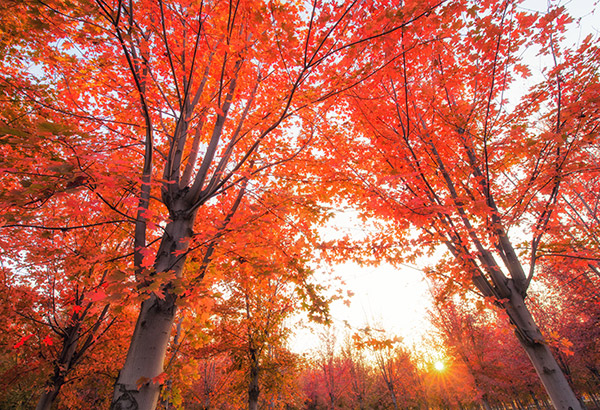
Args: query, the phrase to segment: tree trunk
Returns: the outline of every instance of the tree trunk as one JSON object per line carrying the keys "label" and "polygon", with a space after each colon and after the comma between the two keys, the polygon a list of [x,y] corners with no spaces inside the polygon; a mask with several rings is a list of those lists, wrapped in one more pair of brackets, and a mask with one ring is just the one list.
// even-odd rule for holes
{"label": "tree trunk", "polygon": [[591,391],[590,396],[593,402],[596,409],[600,409],[600,403],[598,402],[596,394],[593,391],[592,393]]}
{"label": "tree trunk", "polygon": [[534,392],[532,391],[530,391],[530,394],[532,398],[534,404],[537,410],[541,410],[542,408]]}
{"label": "tree trunk", "polygon": [[396,396],[393,383],[391,382],[387,382],[386,380],[386,384],[390,393],[394,407],[395,410],[399,410],[397,397]]}
{"label": "tree trunk", "polygon": [[600,373],[598,370],[595,366],[587,366],[590,371],[594,377],[595,377],[597,381],[600,381]]}
{"label": "tree trunk", "polygon": [[125,363],[116,384],[111,409],[118,410],[130,409],[143,410],[152,410],[156,408],[161,386],[157,383],[153,383],[151,379],[160,375],[163,371],[163,365],[174,321],[176,308],[174,296],[168,295],[162,301],[153,294],[143,302],[140,311]]}
{"label": "tree trunk", "polygon": [[588,381],[588,386],[590,386],[589,393],[588,393],[590,398],[593,403],[595,409],[600,409],[600,402],[599,404],[594,393],[595,390],[593,386],[592,387]]}
{"label": "tree trunk", "polygon": [[49,387],[51,386],[46,387],[45,391],[41,395],[36,407],[36,410],[50,410],[54,401],[58,395],[62,384]]}
{"label": "tree trunk", "polygon": [[488,397],[484,394],[481,399],[480,402],[481,408],[484,410],[492,410],[487,398]]}
{"label": "tree trunk", "polygon": [[[162,374],[165,357],[175,319],[176,307],[176,296],[171,291],[170,284],[163,284],[161,288],[162,294],[160,298],[153,292],[142,303],[125,362],[115,385],[111,410],[123,410],[127,409],[144,410],[155,410],[158,401],[161,385],[151,380]],[[174,273],[177,277],[181,277],[188,247],[188,241],[192,234],[193,215],[185,218],[175,219],[167,224],[155,262],[155,271],[159,273],[169,271]]]}
{"label": "tree trunk", "polygon": [[46,386],[44,391],[41,395],[35,410],[50,410],[60,391],[65,382],[65,379],[72,366],[79,339],[80,327],[80,322],[68,327],[62,339],[63,347],[60,355],[54,364],[54,371],[52,376]]}
{"label": "tree trunk", "polygon": [[556,410],[582,410],[581,406],[573,391],[534,320],[529,310],[525,305],[523,297],[510,285],[511,291],[510,299],[503,304],[513,324],[515,325],[517,338],[529,357]]}
{"label": "tree trunk", "polygon": [[251,358],[250,367],[250,377],[248,389],[248,405],[249,410],[258,410],[258,400],[260,392],[259,379],[259,367],[258,358],[255,351],[251,349],[250,354]]}

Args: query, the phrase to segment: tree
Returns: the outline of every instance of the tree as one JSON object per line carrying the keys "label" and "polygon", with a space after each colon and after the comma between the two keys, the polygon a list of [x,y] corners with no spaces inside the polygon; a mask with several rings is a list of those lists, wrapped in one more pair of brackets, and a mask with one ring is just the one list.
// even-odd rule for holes
{"label": "tree", "polygon": [[348,363],[348,376],[351,386],[351,392],[352,400],[350,405],[356,409],[366,409],[375,407],[374,395],[375,384],[372,370],[370,367],[368,358],[364,349],[356,343],[356,340],[348,335],[345,339],[342,348],[341,355],[344,361]]}
{"label": "tree", "polygon": [[[568,19],[563,9],[555,9],[540,18],[518,10],[516,3],[508,2],[487,4],[453,3],[463,16],[450,25],[440,18],[438,29],[446,34],[421,47],[414,46],[423,35],[417,31],[402,30],[398,41],[385,43],[388,49],[400,50],[402,56],[371,81],[353,89],[347,101],[354,112],[355,124],[339,123],[335,127],[364,136],[365,140],[355,140],[352,151],[343,151],[349,161],[348,170],[365,189],[366,195],[355,202],[369,214],[392,221],[397,235],[396,243],[409,249],[419,246],[435,249],[439,245],[446,246],[449,256],[436,268],[458,282],[475,287],[482,296],[494,300],[509,316],[521,345],[526,350],[556,409],[581,408],[525,302],[528,288],[534,276],[540,246],[550,225],[565,178],[576,171],[581,178],[587,166],[579,161],[580,154],[594,141],[595,105],[582,104],[578,98],[596,89],[597,79],[596,48],[586,41],[576,53],[559,55],[556,37]],[[527,45],[528,38],[541,46],[553,57],[566,59],[547,72],[547,80],[512,111],[504,99],[515,72],[528,70],[517,58],[518,49]],[[586,81],[578,82],[575,68],[585,66]],[[543,129],[536,128],[532,123],[534,116],[542,116]],[[529,242],[521,241],[517,230],[530,236]],[[518,254],[525,246],[528,256]]]}
{"label": "tree", "polygon": [[[3,292],[2,303],[6,318],[12,318],[14,332],[9,333],[13,338],[20,334],[21,340],[12,341],[15,348],[9,355],[27,356],[20,348],[33,336],[37,339],[38,351],[33,361],[38,363],[38,374],[48,375],[42,386],[32,385],[40,391],[37,409],[49,409],[64,384],[80,379],[83,372],[76,369],[97,346],[97,342],[107,340],[105,336],[116,323],[118,328],[114,332],[124,332],[121,326],[129,323],[127,311],[111,308],[110,304],[121,299],[120,270],[123,266],[117,261],[120,254],[119,245],[123,239],[118,225],[110,224],[94,231],[37,229],[24,235],[17,233],[12,235],[11,243],[4,246],[0,263],[7,267],[2,285]],[[61,200],[48,199],[46,207],[55,214],[36,218],[41,227],[64,226],[78,223],[78,218],[71,214],[65,222]],[[13,216],[12,221],[26,219],[31,210],[23,206],[19,216]],[[118,343],[113,346],[113,357],[119,356]],[[55,247],[56,242],[64,245],[59,251]],[[104,248],[104,253],[96,254],[99,248]],[[103,216],[99,213],[96,220],[102,220]]]}
{"label": "tree", "polygon": [[[386,2],[360,7],[357,1],[341,7],[331,4],[294,5],[253,1],[205,3],[201,1],[78,1],[67,3],[57,1],[19,5],[15,10],[33,15],[35,36],[27,35],[27,48],[14,48],[10,53],[23,52],[20,62],[27,68],[20,75],[51,88],[57,98],[46,105],[49,110],[65,117],[90,144],[63,154],[77,164],[81,184],[119,216],[133,222],[133,270],[136,290],[142,304],[127,358],[115,387],[113,409],[135,404],[140,408],[155,408],[162,378],[163,364],[176,314],[178,299],[193,298],[216,246],[226,236],[228,224],[246,193],[247,184],[267,168],[290,161],[311,142],[311,128],[320,115],[310,109],[326,102],[327,97],[356,84],[386,62],[362,67],[352,64],[372,40],[394,32],[426,14],[434,5],[425,5],[401,20],[387,11]],[[43,104],[38,92],[11,80],[10,85],[22,100]],[[184,276],[184,267],[190,253],[200,254],[205,266],[190,276]],[[301,132],[281,131],[281,124],[299,124]],[[88,172],[88,167],[99,162],[106,167],[100,172]],[[115,165],[124,166],[124,172],[116,173]],[[98,161],[98,153],[112,153]],[[217,203],[224,212],[213,212]],[[126,192],[124,199],[113,195]],[[202,220],[208,214],[217,219]]]}
{"label": "tree", "polygon": [[365,330],[364,339],[359,337],[356,338],[358,344],[363,347],[371,351],[374,361],[375,370],[383,384],[394,409],[419,407],[420,402],[424,401],[424,391],[420,390],[421,384],[419,378],[420,377],[416,362],[412,356],[411,352],[403,344],[401,339],[396,337],[392,338],[383,333],[375,336],[374,331],[385,332],[378,329],[373,329],[368,326]]}
{"label": "tree", "polygon": [[[4,82],[0,119],[3,133],[0,143],[2,154],[3,183],[0,193],[1,246],[3,250],[0,262],[5,268],[2,303],[7,317],[12,317],[15,329],[11,336],[23,338],[9,344],[20,347],[6,353],[22,361],[31,359],[32,367],[48,378],[29,385],[39,391],[38,409],[50,408],[64,384],[83,379],[86,372],[76,369],[96,347],[96,343],[116,322],[120,315],[119,326],[127,322],[127,315],[121,310],[110,308],[106,293],[112,294],[112,301],[121,300],[123,265],[120,260],[123,248],[127,247],[127,229],[123,228],[127,221],[113,218],[111,210],[85,189],[88,176],[101,173],[104,164],[100,155],[96,164],[90,165],[81,151],[100,148],[100,144],[91,143],[60,115],[43,107],[56,99],[54,92],[15,74]],[[22,81],[24,89],[40,93],[40,105],[22,99],[11,86],[13,81]],[[30,339],[38,345],[36,358],[30,357],[24,344]],[[114,355],[119,353],[118,344],[114,345]],[[75,154],[70,159],[65,151]],[[113,193],[104,197],[113,199]],[[18,60],[12,68],[19,67]]]}
{"label": "tree", "polygon": [[[251,212],[258,202],[269,210],[259,217],[250,212],[247,218],[243,218],[241,210],[231,224],[245,227],[237,234],[235,242],[223,244],[213,256],[213,267],[218,273],[211,276],[212,288],[222,296],[215,298],[214,313],[214,330],[210,332],[217,350],[229,355],[233,367],[243,373],[241,384],[245,385],[249,410],[258,408],[261,392],[266,392],[271,397],[292,395],[298,359],[287,347],[287,339],[290,332],[286,322],[292,314],[307,310],[315,317],[325,314],[326,305],[320,300],[312,300],[306,296],[312,271],[306,265],[312,251],[311,245],[316,239],[316,233],[311,225],[323,217],[306,197],[290,195],[286,196],[284,191],[274,192],[264,192],[261,198],[256,191],[248,207]],[[303,228],[299,231],[297,225],[291,224],[284,218],[295,219],[296,214]],[[308,205],[312,211],[312,217],[305,212]]]}
{"label": "tree", "polygon": [[320,335],[321,344],[314,358],[311,362],[309,371],[305,372],[304,388],[308,403],[308,408],[315,409],[325,409],[332,410],[338,408],[343,408],[348,401],[350,395],[351,385],[349,374],[350,369],[348,362],[338,355],[335,331],[331,326],[327,326]]}
{"label": "tree", "polygon": [[[130,246],[127,215],[115,213],[108,204],[127,204],[132,180],[120,165],[131,162],[131,150],[119,150],[122,139],[115,137],[111,142],[89,138],[98,127],[75,108],[71,111],[63,111],[63,103],[76,101],[80,95],[68,88],[84,80],[81,74],[65,87],[56,86],[52,78],[44,78],[42,68],[47,61],[66,62],[68,44],[62,42],[59,27],[67,29],[74,24],[77,16],[49,12],[56,3],[4,2],[3,35],[0,119],[0,149],[2,153],[2,188],[0,192],[0,244],[3,250],[0,260],[5,273],[3,304],[8,317],[14,317],[13,349],[6,355],[15,357],[15,363],[28,363],[40,376],[25,389],[37,390],[31,394],[38,397],[37,409],[51,408],[64,384],[70,384],[82,397],[93,373],[96,385],[88,399],[100,405],[98,395],[104,392],[97,384],[103,379],[110,385],[109,379],[116,370],[103,354],[107,352],[97,342],[111,340],[112,357],[117,358],[124,352],[116,334],[127,331],[120,327],[130,324],[126,302],[128,296],[127,265],[121,258]],[[75,409],[80,404],[71,400],[78,394],[70,394],[61,403]],[[10,393],[11,383],[21,381],[19,376],[5,385]],[[87,65],[76,64],[85,74]],[[108,168],[116,173],[108,179]],[[36,56],[38,51],[45,55],[40,60]],[[28,401],[24,406],[36,406]],[[120,306],[109,305],[120,301]]]}

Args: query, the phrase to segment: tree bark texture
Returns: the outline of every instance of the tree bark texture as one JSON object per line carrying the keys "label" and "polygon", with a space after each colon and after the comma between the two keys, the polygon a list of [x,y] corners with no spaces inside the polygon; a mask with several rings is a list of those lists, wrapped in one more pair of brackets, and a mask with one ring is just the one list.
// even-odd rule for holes
{"label": "tree bark texture", "polygon": [[556,410],[582,410],[581,404],[575,395],[562,370],[558,364],[526,305],[522,296],[513,288],[511,288],[512,292],[509,300],[503,304],[516,329],[515,332],[520,343],[526,352],[553,404]]}
{"label": "tree bark texture", "polygon": [[[156,408],[160,392],[161,385],[151,380],[163,373],[163,365],[175,320],[176,306],[176,296],[171,291],[169,284],[164,284],[161,289],[164,295],[159,298],[155,293],[151,293],[147,299],[143,301],[124,365],[120,373],[114,390],[111,410],[152,410]],[[175,219],[167,224],[156,258],[155,267],[156,272],[173,272],[177,277],[181,277],[188,247],[188,241],[192,234],[193,216],[185,218]]]}

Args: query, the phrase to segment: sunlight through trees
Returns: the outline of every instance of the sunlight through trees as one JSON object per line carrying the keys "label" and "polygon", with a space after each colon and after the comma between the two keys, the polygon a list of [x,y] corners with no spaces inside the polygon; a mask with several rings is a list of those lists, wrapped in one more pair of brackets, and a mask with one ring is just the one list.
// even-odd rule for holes
{"label": "sunlight through trees", "polygon": [[[578,23],[561,4],[550,1],[540,13],[515,0],[295,1],[255,0],[3,0],[0,9],[0,310],[5,328],[0,337],[0,408],[73,409],[416,409],[575,410],[600,408],[600,336],[600,215],[600,46],[594,34],[569,40],[568,31]],[[355,290],[347,288],[338,267],[412,266],[426,279],[430,294],[414,295],[429,304],[428,332],[416,346],[377,323],[338,321],[331,313],[332,303],[351,304]],[[314,347],[290,345],[300,327],[311,329]],[[334,225],[346,211],[359,226],[353,234]],[[373,283],[397,299],[402,295],[393,279]],[[524,57],[535,49],[538,64]]]}

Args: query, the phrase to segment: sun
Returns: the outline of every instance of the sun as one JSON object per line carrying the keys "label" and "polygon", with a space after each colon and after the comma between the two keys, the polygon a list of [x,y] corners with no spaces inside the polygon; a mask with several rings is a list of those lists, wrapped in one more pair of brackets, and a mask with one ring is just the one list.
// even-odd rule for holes
{"label": "sun", "polygon": [[443,371],[445,369],[445,365],[444,362],[440,361],[436,361],[434,364],[434,366],[435,370],[439,371]]}

